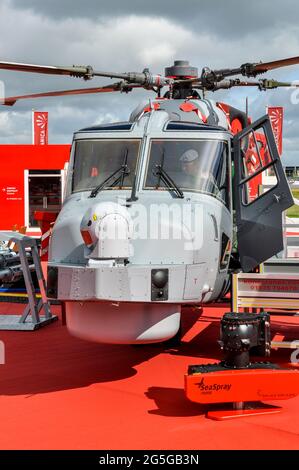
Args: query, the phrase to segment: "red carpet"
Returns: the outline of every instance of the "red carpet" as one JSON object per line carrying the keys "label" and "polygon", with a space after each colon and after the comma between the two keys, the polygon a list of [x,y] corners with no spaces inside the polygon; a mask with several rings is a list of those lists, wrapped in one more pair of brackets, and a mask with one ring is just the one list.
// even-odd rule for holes
{"label": "red carpet", "polygon": [[[164,346],[118,346],[92,344],[71,337],[60,321],[35,332],[0,332],[0,340],[4,341],[6,350],[6,365],[0,365],[0,449],[299,449],[299,397],[291,400],[271,403],[285,407],[281,414],[264,417],[253,417],[225,422],[217,422],[205,419],[203,407],[186,400],[183,390],[183,376],[189,364],[206,363],[220,358],[217,343],[220,317],[228,308],[206,308],[201,316],[194,310],[186,310],[184,317],[185,342],[178,348],[168,349]],[[273,334],[299,339],[299,320],[295,318],[274,317],[272,323]],[[287,363],[290,357],[290,350],[273,351],[271,361]],[[16,313],[22,311],[23,305],[1,303],[0,313]],[[53,311],[60,309],[53,307]]]}

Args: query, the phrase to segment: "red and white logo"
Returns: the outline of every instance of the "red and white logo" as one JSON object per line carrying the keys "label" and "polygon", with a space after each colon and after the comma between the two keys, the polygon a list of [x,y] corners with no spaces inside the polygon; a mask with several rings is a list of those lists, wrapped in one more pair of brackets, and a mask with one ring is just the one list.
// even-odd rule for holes
{"label": "red and white logo", "polygon": [[279,155],[281,156],[282,152],[282,142],[283,120],[283,107],[268,107],[268,113],[271,123]]}
{"label": "red and white logo", "polygon": [[34,111],[33,114],[33,141],[34,145],[47,145],[48,143],[48,112],[38,112]]}

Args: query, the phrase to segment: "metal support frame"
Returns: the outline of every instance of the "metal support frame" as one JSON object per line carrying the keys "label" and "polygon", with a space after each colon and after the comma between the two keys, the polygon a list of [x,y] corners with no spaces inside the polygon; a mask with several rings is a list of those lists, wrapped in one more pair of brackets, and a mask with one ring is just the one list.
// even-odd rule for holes
{"label": "metal support frame", "polygon": [[[21,316],[19,315],[0,315],[0,330],[11,330],[32,331],[48,324],[58,319],[57,315],[52,315],[46,293],[46,285],[42,270],[36,239],[16,232],[0,232],[0,241],[8,240],[16,244],[20,257],[23,275],[28,296],[28,302]],[[37,298],[30,268],[26,254],[26,249],[30,249],[31,251],[39,286],[41,298]],[[39,314],[43,311],[43,315]]]}
{"label": "metal support frame", "polygon": [[[232,312],[239,312],[240,308],[247,312],[256,313],[258,309],[262,311],[266,311],[272,315],[278,315],[299,316],[299,274],[294,274],[278,273],[274,274],[254,273],[247,274],[243,273],[237,273],[232,275]],[[287,341],[274,341],[271,342],[271,348],[286,348],[295,349],[299,348],[299,340]],[[279,282],[287,284],[287,290],[283,292],[279,289]],[[249,284],[247,288],[246,284]]]}

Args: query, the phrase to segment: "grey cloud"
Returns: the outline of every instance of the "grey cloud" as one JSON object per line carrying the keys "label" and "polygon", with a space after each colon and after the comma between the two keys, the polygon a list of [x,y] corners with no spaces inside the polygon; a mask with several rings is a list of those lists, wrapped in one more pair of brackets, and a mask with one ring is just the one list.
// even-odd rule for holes
{"label": "grey cloud", "polygon": [[[83,2],[79,0],[53,0],[49,1],[31,0],[11,0],[11,4],[21,9],[31,9],[38,13],[58,19],[65,18],[89,18],[99,22],[103,16],[121,16],[133,14],[151,16],[166,17],[183,24],[187,27],[198,31],[198,29],[215,33],[219,36],[234,37],[237,41],[238,37],[268,29],[278,30],[291,25],[297,26],[297,22],[299,10],[299,3],[295,0],[284,0],[283,4],[280,0],[260,0],[259,2],[234,0],[187,0],[183,1],[163,0],[129,0],[125,1],[117,0],[87,0]],[[110,34],[113,38],[113,30]]]}

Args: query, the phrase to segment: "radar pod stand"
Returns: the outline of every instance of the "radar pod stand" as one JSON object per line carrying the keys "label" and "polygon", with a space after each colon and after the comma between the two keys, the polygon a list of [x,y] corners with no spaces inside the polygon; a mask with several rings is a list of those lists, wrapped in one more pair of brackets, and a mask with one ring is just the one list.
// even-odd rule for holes
{"label": "radar pod stand", "polygon": [[283,400],[295,397],[299,394],[299,370],[282,368],[269,362],[250,362],[250,354],[270,356],[270,319],[269,314],[226,313],[221,321],[220,346],[224,353],[224,360],[217,364],[197,365],[189,366],[185,379],[185,391],[187,398],[194,402],[205,404],[219,404],[214,408],[209,410],[206,416],[211,419],[218,420],[237,418],[245,416],[277,413],[281,411],[280,407],[263,404],[261,400]]}

